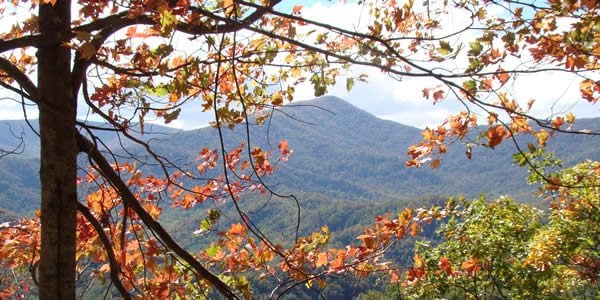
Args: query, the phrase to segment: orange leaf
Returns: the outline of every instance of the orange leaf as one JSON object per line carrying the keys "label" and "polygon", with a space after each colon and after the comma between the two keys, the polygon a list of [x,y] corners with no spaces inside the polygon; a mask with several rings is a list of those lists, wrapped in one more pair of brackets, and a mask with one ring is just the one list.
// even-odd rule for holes
{"label": "orange leaf", "polygon": [[596,82],[592,80],[588,79],[584,80],[580,83],[580,91],[583,98],[589,102],[594,103],[598,102],[598,97],[594,96],[594,91],[598,92],[599,90],[600,92],[600,81]]}
{"label": "orange leaf", "polygon": [[487,134],[488,142],[488,146],[492,148],[493,148],[502,142],[502,141],[507,135],[507,133],[505,129],[502,125],[498,125],[488,129]]}
{"label": "orange leaf", "polygon": [[429,141],[434,141],[434,134],[432,130],[427,127],[426,127],[421,134],[423,135],[424,140]]}
{"label": "orange leaf", "polygon": [[179,94],[175,92],[174,92],[169,95],[169,101],[172,102],[177,102],[180,98]]}
{"label": "orange leaf", "polygon": [[510,76],[506,71],[501,68],[499,68],[494,76],[494,77],[498,79],[501,84],[505,84],[510,78]]}
{"label": "orange leaf", "polygon": [[399,282],[400,278],[399,274],[396,272],[392,272],[391,275],[391,279],[390,279],[392,283],[396,283]]}
{"label": "orange leaf", "polygon": [[292,14],[297,15],[295,14],[300,14],[301,11],[303,7],[301,6],[303,5],[295,5],[292,10]]}
{"label": "orange leaf", "polygon": [[570,113],[567,113],[566,118],[567,122],[571,124],[573,124],[575,121],[575,117],[573,113],[572,112],[568,112]]}
{"label": "orange leaf", "polygon": [[328,257],[326,252],[321,252],[323,253],[319,253],[318,256],[316,264],[316,267],[318,267],[326,265],[328,261]]}
{"label": "orange leaf", "polygon": [[419,225],[415,222],[413,222],[412,224],[411,222],[410,229],[411,229],[410,232],[411,236],[414,236],[418,234],[420,229]]}
{"label": "orange leaf", "polygon": [[233,235],[240,235],[244,234],[245,230],[245,226],[239,223],[236,223],[231,225],[231,229],[227,232],[230,234]]}
{"label": "orange leaf", "polygon": [[282,155],[290,154],[291,152],[288,147],[288,142],[287,140],[283,140],[279,143],[278,147]]}
{"label": "orange leaf", "polygon": [[181,204],[183,208],[191,208],[195,203],[195,199],[193,195],[188,193],[189,194],[185,194]]}
{"label": "orange leaf", "polygon": [[545,145],[550,135],[549,134],[547,131],[542,129],[541,131],[536,134],[536,136],[538,140],[538,144],[541,146]]}
{"label": "orange leaf", "polygon": [[284,100],[283,94],[279,91],[274,93],[273,93],[271,97],[271,103],[275,106],[279,106],[283,104],[283,100]]}
{"label": "orange leaf", "polygon": [[570,70],[572,71],[576,69],[580,69],[584,67],[587,62],[587,58],[583,56],[568,56],[565,63],[565,67]]}
{"label": "orange leaf", "polygon": [[130,38],[136,35],[137,29],[135,26],[131,26],[127,28],[126,36],[129,38]]}
{"label": "orange leaf", "polygon": [[557,116],[553,121],[552,119],[552,125],[556,128],[560,128],[563,124],[564,126],[564,121],[565,121],[563,117],[559,116]]}
{"label": "orange leaf", "polygon": [[473,258],[470,259],[462,263],[461,268],[465,270],[469,273],[476,272],[480,270],[480,268],[477,259]]}
{"label": "orange leaf", "polygon": [[224,0],[222,1],[221,2],[221,7],[223,8],[227,8],[233,5],[234,3],[234,1],[232,0]]}
{"label": "orange leaf", "polygon": [[331,267],[334,269],[341,269],[344,265],[344,256],[338,254],[335,259],[335,260],[330,263]]}
{"label": "orange leaf", "polygon": [[483,87],[485,91],[491,91],[492,87],[493,87],[492,80],[493,79],[487,78],[482,81]]}
{"label": "orange leaf", "polygon": [[439,165],[441,161],[440,157],[439,159],[438,157],[437,159],[433,160],[430,165],[431,169],[436,169]]}

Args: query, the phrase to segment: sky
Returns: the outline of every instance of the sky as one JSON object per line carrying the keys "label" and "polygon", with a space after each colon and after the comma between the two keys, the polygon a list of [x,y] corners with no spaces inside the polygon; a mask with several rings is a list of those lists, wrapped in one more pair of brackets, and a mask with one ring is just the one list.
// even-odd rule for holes
{"label": "sky", "polygon": [[[423,88],[436,86],[435,80],[428,78],[404,78],[400,81],[391,78],[377,70],[362,68],[353,68],[353,73],[368,73],[368,83],[357,83],[350,92],[346,91],[344,82],[330,88],[328,94],[337,96],[348,101],[355,106],[381,118],[420,128],[439,124],[450,114],[463,110],[459,103],[450,99],[434,105],[422,97]],[[563,73],[541,73],[520,77],[507,87],[516,98],[526,101],[532,98],[537,98],[533,113],[543,117],[558,113],[565,113],[570,110],[578,117],[600,117],[600,109],[578,98],[578,81],[574,76]],[[306,18],[327,23],[348,29],[365,27],[367,15],[366,8],[353,2],[337,1],[301,1],[303,7],[302,14]],[[199,102],[194,102],[184,108],[178,120],[172,122],[169,126],[184,129],[192,129],[205,126],[212,118],[212,114],[202,113]],[[20,119],[24,117],[20,103],[0,98],[0,119]],[[296,88],[295,101],[306,100],[314,98],[312,87],[307,83]],[[456,26],[465,21],[459,16],[450,15],[447,23]],[[277,9],[290,12],[293,1],[284,1],[284,5]],[[79,111],[79,118],[86,118],[87,111]],[[37,112],[29,109],[28,115],[36,118]]]}

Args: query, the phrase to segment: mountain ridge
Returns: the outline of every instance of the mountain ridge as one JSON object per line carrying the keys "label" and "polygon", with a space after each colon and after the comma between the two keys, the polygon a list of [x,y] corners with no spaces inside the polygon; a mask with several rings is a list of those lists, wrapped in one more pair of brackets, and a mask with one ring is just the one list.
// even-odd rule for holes
{"label": "mountain ridge", "polygon": [[[530,200],[534,188],[525,184],[526,170],[513,166],[511,154],[516,151],[507,142],[492,150],[480,147],[473,149],[473,160],[466,160],[463,146],[458,144],[450,147],[439,168],[433,171],[428,168],[408,169],[404,167],[407,146],[421,141],[421,129],[379,118],[337,97],[328,96],[312,100],[295,103],[274,111],[263,126],[249,126],[251,146],[256,145],[275,151],[279,140],[286,139],[294,152],[291,159],[272,177],[265,178],[266,182],[277,190],[288,192],[299,191],[352,201],[370,202],[387,201],[403,201],[417,197],[464,194],[473,198],[484,192],[493,196],[505,194]],[[144,136],[158,153],[164,153],[168,158],[186,165],[193,164],[198,151],[205,146],[216,147],[218,140],[215,128],[205,128],[190,130],[175,130],[157,125],[155,129],[169,134],[154,136],[150,133]],[[0,194],[0,209],[23,213],[30,210],[39,199],[33,199],[40,182],[35,182],[36,173],[15,179],[13,169],[19,169],[19,162],[29,166],[20,169],[35,170],[35,157],[10,156],[0,160],[0,171],[9,174],[0,181],[0,186],[6,186],[9,193]],[[600,139],[587,137],[565,135],[551,140],[550,145],[564,154],[568,154],[569,163],[586,158],[600,160]],[[222,129],[229,149],[245,139],[245,126],[237,126],[234,130]],[[600,118],[577,120],[587,126],[600,127]],[[36,138],[29,134],[26,145],[35,148]],[[128,144],[128,149],[143,156],[142,150]],[[11,165],[5,163],[6,158],[13,160]],[[27,209],[19,209],[18,202],[24,205]],[[19,195],[26,195],[25,199],[15,199]],[[579,145],[583,148],[577,150],[569,150]],[[0,146],[5,144],[6,139],[0,139]],[[18,125],[19,121],[11,121],[14,127]]]}

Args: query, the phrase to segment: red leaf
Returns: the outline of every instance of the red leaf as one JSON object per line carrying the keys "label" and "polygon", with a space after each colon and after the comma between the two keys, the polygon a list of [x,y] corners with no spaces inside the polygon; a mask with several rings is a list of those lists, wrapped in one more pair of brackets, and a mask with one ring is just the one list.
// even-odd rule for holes
{"label": "red leaf", "polygon": [[429,93],[430,89],[428,88],[424,88],[422,91],[423,97],[427,99],[429,98]]}
{"label": "red leaf", "polygon": [[434,91],[433,97],[434,101],[437,101],[435,102],[442,100],[444,97],[444,92],[443,90],[439,90],[435,92]]}
{"label": "red leaf", "polygon": [[440,268],[448,275],[453,275],[454,273],[452,269],[451,265],[448,258],[444,257],[441,257],[440,260]]}

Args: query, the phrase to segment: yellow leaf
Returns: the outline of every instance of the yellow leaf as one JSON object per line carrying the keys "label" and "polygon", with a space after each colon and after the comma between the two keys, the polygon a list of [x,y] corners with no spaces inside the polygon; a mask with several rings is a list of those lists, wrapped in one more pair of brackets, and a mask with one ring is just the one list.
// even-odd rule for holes
{"label": "yellow leaf", "polygon": [[318,267],[326,265],[328,260],[328,257],[326,252],[321,252],[323,253],[319,253],[318,256],[316,264],[316,267]]}
{"label": "yellow leaf", "polygon": [[275,106],[279,106],[283,104],[283,96],[281,92],[279,91],[273,94],[271,98],[271,103]]}
{"label": "yellow leaf", "polygon": [[568,112],[570,113],[567,113],[566,118],[567,122],[571,124],[573,124],[575,120],[575,117],[572,112]]}
{"label": "yellow leaf", "polygon": [[425,264],[421,257],[417,254],[415,254],[414,257],[414,267],[416,268],[420,268],[424,266]]}
{"label": "yellow leaf", "polygon": [[542,129],[539,133],[536,134],[538,140],[538,144],[541,146],[544,146],[546,143],[549,137],[549,133],[546,131]]}

